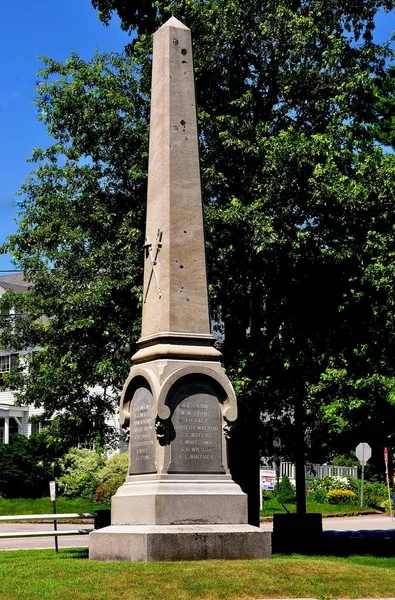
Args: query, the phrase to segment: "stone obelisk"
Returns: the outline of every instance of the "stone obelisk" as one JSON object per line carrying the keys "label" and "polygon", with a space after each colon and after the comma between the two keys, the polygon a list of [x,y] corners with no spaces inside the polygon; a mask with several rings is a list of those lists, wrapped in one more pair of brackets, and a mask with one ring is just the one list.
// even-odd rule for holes
{"label": "stone obelisk", "polygon": [[207,286],[191,35],[188,28],[173,17],[154,34],[146,232],[144,276],[142,333],[130,373],[123,390],[120,410],[121,422],[130,435],[128,477],[112,499],[111,526],[90,534],[90,558],[105,560],[189,560],[207,558],[260,558],[270,556],[270,535],[248,525],[246,496],[231,478],[227,464],[226,435],[237,416],[236,398],[210,331]]}

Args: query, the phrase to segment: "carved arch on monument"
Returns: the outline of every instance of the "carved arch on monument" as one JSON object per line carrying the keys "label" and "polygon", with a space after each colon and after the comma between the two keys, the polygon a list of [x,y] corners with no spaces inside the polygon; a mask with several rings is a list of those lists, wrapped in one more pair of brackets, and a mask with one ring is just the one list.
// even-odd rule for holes
{"label": "carved arch on monument", "polygon": [[189,366],[179,369],[170,375],[163,383],[157,397],[157,411],[159,419],[167,420],[170,416],[170,408],[166,405],[166,400],[172,389],[182,379],[192,376],[197,377],[201,376],[206,377],[211,380],[220,387],[223,392],[224,397],[222,415],[227,421],[232,422],[236,420],[237,416],[237,404],[234,390],[228,378],[217,371],[209,367],[201,365],[196,366],[194,365],[192,370]]}
{"label": "carved arch on monument", "polygon": [[228,473],[226,440],[232,427],[232,422],[237,418],[237,407],[234,391],[227,377],[222,377],[218,371],[205,366],[195,366],[180,368],[167,378],[162,385],[158,402],[158,416],[156,422],[156,431],[158,440],[163,449],[161,467],[165,473],[202,473],[223,474]]}
{"label": "carved arch on monument", "polygon": [[129,376],[124,386],[121,398],[120,419],[124,433],[129,437],[129,462],[128,475],[150,474],[156,472],[156,440],[154,427],[156,414],[156,400],[154,396],[155,381],[145,369],[136,368]]}
{"label": "carved arch on monument", "polygon": [[[157,379],[151,371],[142,367],[135,366],[131,371],[124,385],[120,401],[120,411],[119,418],[122,427],[128,427],[130,422],[130,402],[136,389],[142,385],[146,384],[149,388],[155,401],[154,406],[156,404],[159,392],[159,383]],[[156,415],[156,410],[153,416],[154,418]]]}

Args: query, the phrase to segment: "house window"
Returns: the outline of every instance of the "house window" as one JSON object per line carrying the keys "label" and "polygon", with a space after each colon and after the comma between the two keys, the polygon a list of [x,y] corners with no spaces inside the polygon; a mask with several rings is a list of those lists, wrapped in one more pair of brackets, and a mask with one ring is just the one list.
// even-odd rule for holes
{"label": "house window", "polygon": [[41,431],[47,426],[49,425],[50,421],[39,421],[35,419],[31,423],[31,435],[32,435]]}
{"label": "house window", "polygon": [[[7,417],[8,421],[8,438],[7,443],[10,443],[12,441],[11,436],[14,434],[19,433],[19,429],[17,421],[12,417]],[[5,435],[5,418],[0,418],[0,444],[4,444],[6,442]]]}
{"label": "house window", "polygon": [[6,355],[4,356],[0,356],[0,373],[9,373],[10,371],[10,355]]}
{"label": "house window", "polygon": [[11,362],[10,359],[10,355],[3,355],[5,356],[0,356],[0,385],[4,385],[4,381],[3,376],[4,373],[9,373],[10,371]]}
{"label": "house window", "polygon": [[37,421],[33,421],[31,425],[31,435],[38,433],[40,430],[40,423]]}

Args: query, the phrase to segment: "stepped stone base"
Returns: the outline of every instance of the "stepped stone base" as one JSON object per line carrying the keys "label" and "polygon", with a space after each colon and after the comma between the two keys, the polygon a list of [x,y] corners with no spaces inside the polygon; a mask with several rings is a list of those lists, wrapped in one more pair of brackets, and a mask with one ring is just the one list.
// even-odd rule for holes
{"label": "stepped stone base", "polygon": [[228,475],[199,475],[161,475],[138,476],[128,477],[126,482],[112,498],[111,525],[172,525],[205,524],[247,524],[247,497]]}
{"label": "stepped stone base", "polygon": [[144,562],[218,559],[262,559],[271,557],[271,533],[262,531],[258,528],[248,525],[229,525],[161,525],[111,526],[89,533],[89,556],[90,560]]}

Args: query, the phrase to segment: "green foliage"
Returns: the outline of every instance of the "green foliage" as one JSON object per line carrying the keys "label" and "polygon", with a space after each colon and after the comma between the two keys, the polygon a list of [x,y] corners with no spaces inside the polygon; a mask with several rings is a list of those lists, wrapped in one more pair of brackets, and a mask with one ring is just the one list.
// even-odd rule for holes
{"label": "green foliage", "polygon": [[29,438],[18,434],[11,436],[10,444],[0,444],[0,496],[6,498],[37,498],[49,494],[49,481],[56,477],[58,460],[62,453],[62,447],[54,444],[44,429],[42,432],[35,434]]}
{"label": "green foliage", "polygon": [[375,507],[384,507],[388,501],[388,489],[385,483],[369,481],[364,483],[364,503],[370,506]]}
{"label": "green foliage", "polygon": [[61,475],[58,481],[59,490],[63,496],[72,498],[81,497],[79,498],[91,499],[97,484],[97,473],[104,463],[103,456],[95,451],[81,448],[71,448],[67,454],[60,460],[60,465]]}
{"label": "green foliage", "polygon": [[[385,507],[388,500],[388,491],[387,486],[385,483],[377,481],[364,481],[364,487],[363,500],[365,505],[375,508]],[[360,497],[361,491],[361,480],[350,480],[351,486],[354,492]]]}
{"label": "green foliage", "polygon": [[325,503],[327,500],[327,496],[330,491],[337,490],[342,490],[346,491],[351,489],[350,478],[337,476],[333,477],[326,476],[325,478],[312,480],[308,483],[307,490],[308,497],[318,503]]}
{"label": "green foliage", "polygon": [[273,493],[269,490],[266,489],[262,489],[262,501],[265,502],[271,499],[273,495]]}
{"label": "green foliage", "polygon": [[[329,492],[337,491],[353,492],[355,498],[359,499],[361,492],[361,480],[350,477],[326,477],[322,479],[317,479],[309,482],[307,488],[307,496],[309,499],[319,503],[329,502],[329,497],[331,497],[331,504],[342,503],[333,495]],[[364,481],[364,506],[368,506],[375,508],[385,506],[385,502],[388,501],[388,492],[386,484],[378,481]]]}
{"label": "green foliage", "polygon": [[119,487],[125,482],[125,478],[127,474],[129,459],[128,453],[125,452],[120,454],[116,454],[107,460],[103,468],[98,471],[96,475],[97,486],[95,491],[94,498],[96,503],[108,504]]}
{"label": "green foliage", "polygon": [[281,480],[277,489],[276,490],[276,498],[279,503],[287,510],[285,506],[287,504],[294,504],[296,501],[296,492],[294,487],[291,483],[288,477],[284,475]]}
{"label": "green foliage", "polygon": [[355,452],[352,452],[348,455],[336,455],[332,458],[331,463],[335,466],[347,466],[351,467],[354,466],[359,465],[359,462],[355,455]]}
{"label": "green foliage", "polygon": [[57,412],[65,435],[75,443],[104,444],[113,441],[114,431],[105,426],[106,417],[113,415],[118,404],[120,390],[130,365],[129,345],[134,343],[139,329],[138,306],[141,283],[141,253],[146,175],[147,106],[140,93],[136,75],[138,68],[131,59],[112,55],[96,56],[87,63],[74,54],[63,64],[46,58],[37,88],[37,104],[41,120],[46,126],[55,143],[46,150],[35,148],[31,160],[37,166],[21,187],[19,231],[5,245],[32,285],[28,294],[18,294],[8,291],[1,299],[2,307],[15,308],[16,318],[3,317],[1,325],[1,346],[19,349],[39,347],[39,351],[26,356],[27,369],[13,373],[7,378],[7,386],[16,391],[19,401],[45,407],[45,420]]}
{"label": "green foliage", "polygon": [[332,489],[327,493],[326,497],[326,501],[330,504],[353,504],[357,499],[356,495],[352,490],[346,489]]}

